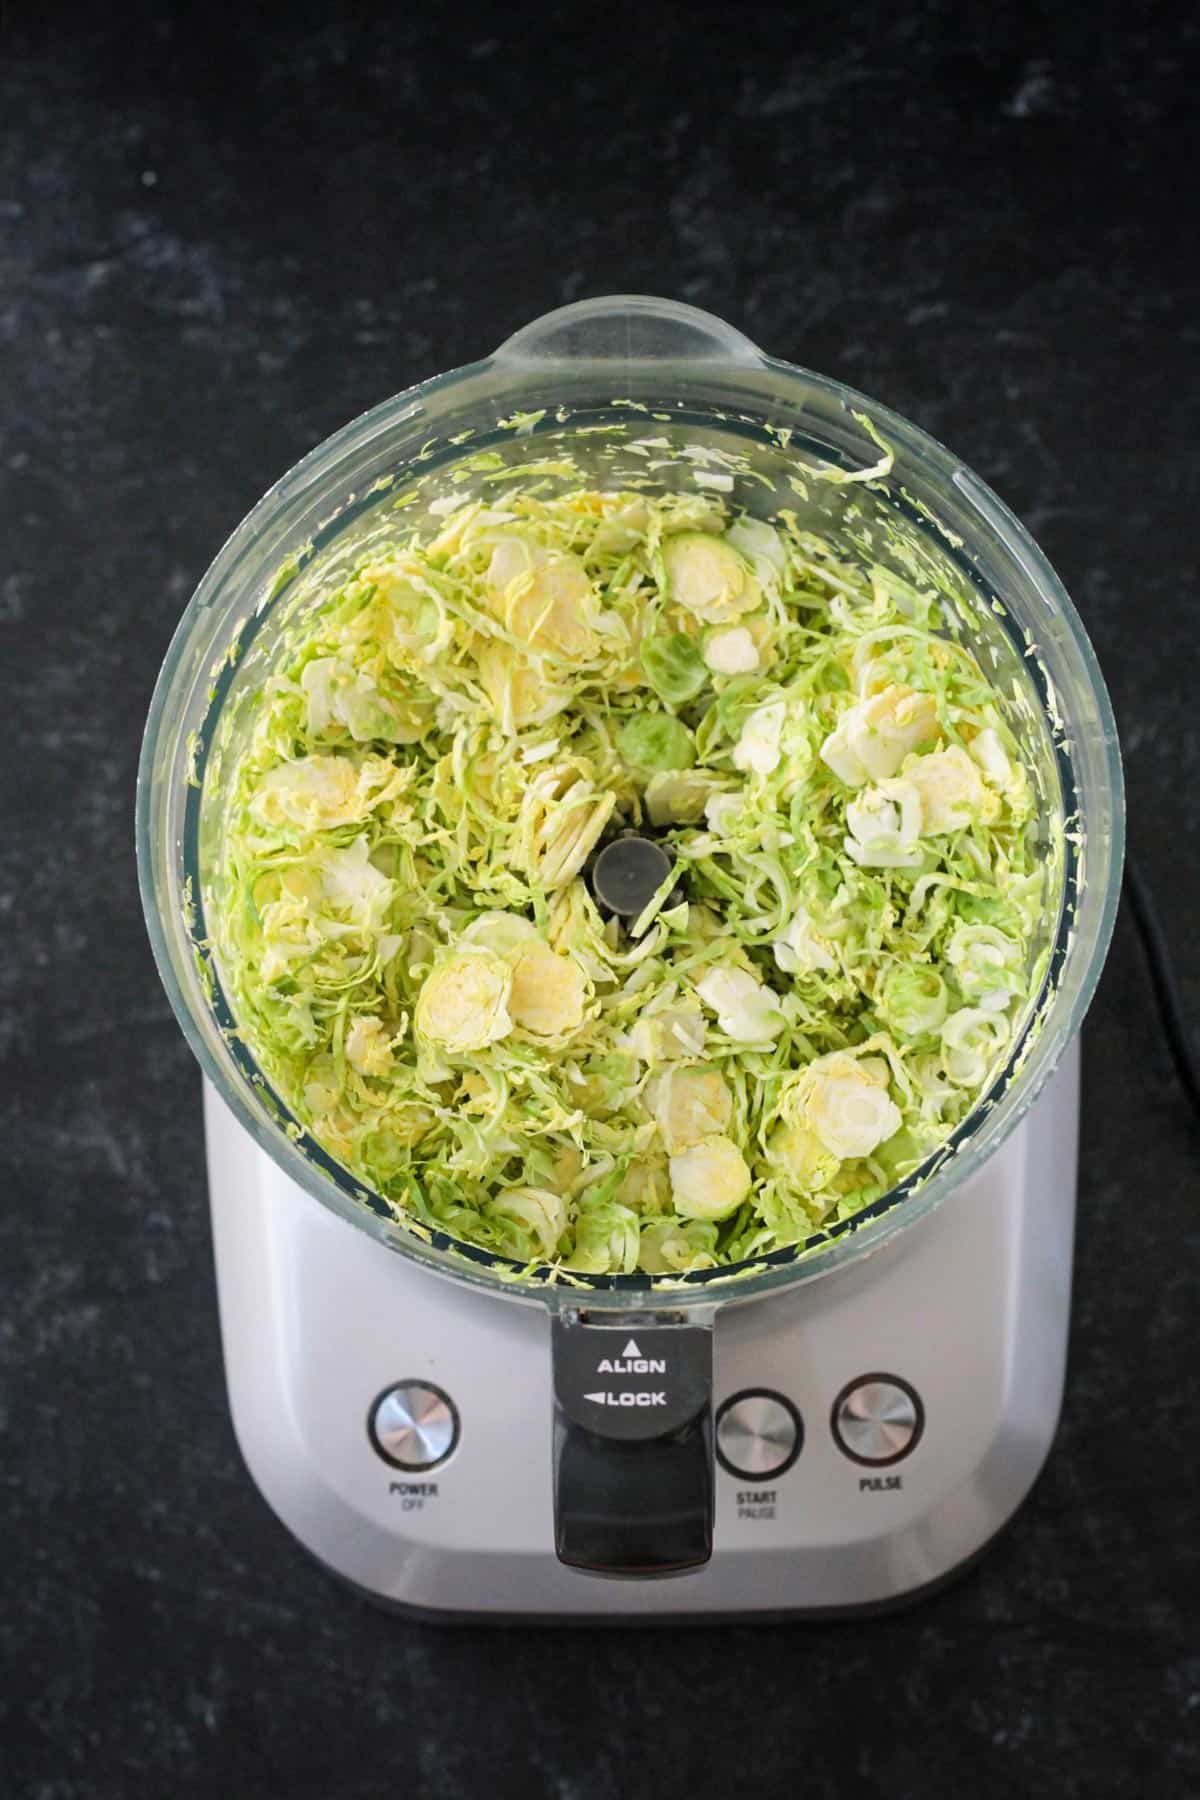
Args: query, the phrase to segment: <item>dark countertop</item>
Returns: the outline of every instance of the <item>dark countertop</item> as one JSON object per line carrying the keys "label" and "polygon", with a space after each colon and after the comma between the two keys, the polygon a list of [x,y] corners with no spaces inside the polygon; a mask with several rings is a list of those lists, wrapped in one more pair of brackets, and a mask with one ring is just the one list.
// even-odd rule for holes
{"label": "dark countertop", "polygon": [[862,386],[948,441],[1030,523],[1075,596],[1110,681],[1125,743],[1133,842],[1160,894],[1193,1018],[1200,1019],[1200,751],[1196,699],[1200,284],[1189,194],[1200,158],[1194,52],[1181,7],[1059,9],[1052,24],[942,4],[812,11],[621,5],[570,11],[540,40],[520,9],[428,25],[429,9],[289,9],[287,28],[257,31],[237,8],[202,41],[161,13],[9,6],[0,33],[0,687],[7,728],[0,845],[0,1119],[3,1129],[0,1792],[31,1797],[503,1795],[579,1800],[681,1794],[1180,1796],[1200,1792],[1195,1471],[1200,1444],[1196,1333],[1200,1139],[1167,1063],[1138,948],[1124,919],[1088,1025],[1076,1300],[1068,1393],[1058,1447],[1027,1508],[974,1574],[911,1614],[876,1623],[630,1632],[441,1630],[390,1619],[343,1592],[284,1534],[246,1478],[225,1411],[205,1204],[197,1073],[159,986],[142,927],[132,864],[131,805],[140,726],[169,633],[217,545],[269,482],[341,421],[408,383],[485,353],[516,325],[569,298],[616,289],[672,293],[723,314],[773,351]]}

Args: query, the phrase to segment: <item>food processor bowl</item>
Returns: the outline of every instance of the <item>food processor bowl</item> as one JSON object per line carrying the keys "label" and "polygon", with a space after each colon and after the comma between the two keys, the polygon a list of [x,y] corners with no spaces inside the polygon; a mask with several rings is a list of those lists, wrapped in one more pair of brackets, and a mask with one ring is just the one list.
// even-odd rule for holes
{"label": "food processor bowl", "polygon": [[[945,448],[906,420],[839,383],[766,356],[736,330],[695,308],[644,296],[614,296],[561,308],[521,330],[488,359],[428,380],[367,412],[310,453],[273,487],[237,529],[200,582],[173,638],[151,704],[138,778],[137,831],[141,890],[156,960],[178,1019],[205,1073],[233,1115],[294,1182],[335,1214],[432,1272],[508,1296],[601,1315],[670,1311],[698,1320],[724,1305],[819,1276],[871,1251],[942,1203],[997,1149],[1032,1104],[1078,1029],[1099,975],[1117,907],[1123,840],[1122,783],[1114,720],[1097,663],[1078,616],[1045,556],[1001,501]],[[281,642],[337,575],[397,529],[397,502],[412,521],[449,485],[465,499],[534,464],[548,485],[578,483],[553,467],[568,448],[575,469],[600,486],[653,478],[660,487],[699,487],[764,517],[785,507],[850,552],[867,540],[876,559],[939,590],[951,631],[965,639],[999,689],[1038,786],[1041,816],[1055,823],[1042,845],[1058,874],[1043,927],[1046,977],[1027,1009],[1008,1064],[972,1113],[926,1166],[847,1223],[750,1263],[672,1277],[588,1275],[523,1269],[489,1252],[410,1225],[336,1163],[301,1127],[255,1065],[227,1003],[205,913],[225,783]]]}

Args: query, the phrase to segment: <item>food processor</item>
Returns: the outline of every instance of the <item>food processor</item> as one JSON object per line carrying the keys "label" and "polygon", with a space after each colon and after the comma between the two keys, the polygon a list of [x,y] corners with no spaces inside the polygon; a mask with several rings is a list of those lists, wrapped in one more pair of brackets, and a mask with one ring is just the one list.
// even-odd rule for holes
{"label": "food processor", "polygon": [[[364,414],[302,460],[252,511],[205,574],[169,649],[150,710],[137,788],[139,876],[154,951],[175,1012],[200,1062],[222,1338],[233,1423],[250,1473],[277,1516],[325,1567],[381,1603],[438,1618],[623,1620],[838,1614],[907,1602],[967,1565],[1013,1515],[1048,1456],[1061,1404],[1068,1330],[1077,1155],[1080,1023],[1098,978],[1117,906],[1124,832],[1120,765],[1111,706],[1082,624],[1041,551],[988,488],[923,431],[843,385],[766,356],[735,329],[688,305],[622,295],[565,306],[519,331],[490,358],[427,381]],[[1045,926],[1045,976],[991,1090],[928,1164],[851,1220],[748,1264],[664,1277],[530,1270],[406,1222],[320,1148],[258,1070],[228,1007],[205,915],[224,783],[281,633],[376,536],[438,508],[438,497],[534,470],[553,485],[556,447],[601,487],[658,466],[663,485],[693,484],[764,518],[783,507],[843,545],[872,532],[877,555],[938,588],[945,616],[998,686],[1038,788],[1046,854],[1059,874]]]}

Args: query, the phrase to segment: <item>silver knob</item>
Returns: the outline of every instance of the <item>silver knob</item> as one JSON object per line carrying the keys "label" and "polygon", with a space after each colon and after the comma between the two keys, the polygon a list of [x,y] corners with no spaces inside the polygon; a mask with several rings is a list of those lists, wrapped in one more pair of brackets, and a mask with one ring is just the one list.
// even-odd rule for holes
{"label": "silver knob", "polygon": [[718,1459],[728,1472],[752,1481],[769,1480],[785,1472],[799,1455],[803,1440],[803,1424],[795,1408],[782,1396],[766,1390],[747,1390],[730,1397],[719,1410],[716,1421],[716,1451]]}
{"label": "silver knob", "polygon": [[833,1405],[832,1420],[833,1435],[842,1451],[856,1463],[878,1466],[897,1462],[912,1451],[919,1439],[924,1426],[924,1411],[918,1395],[908,1383],[895,1376],[874,1374],[858,1378],[844,1388]]}
{"label": "silver knob", "polygon": [[443,1462],[456,1447],[460,1428],[457,1410],[447,1394],[431,1384],[418,1381],[404,1381],[385,1391],[372,1406],[368,1424],[370,1440],[377,1453],[395,1467],[409,1471],[428,1470]]}

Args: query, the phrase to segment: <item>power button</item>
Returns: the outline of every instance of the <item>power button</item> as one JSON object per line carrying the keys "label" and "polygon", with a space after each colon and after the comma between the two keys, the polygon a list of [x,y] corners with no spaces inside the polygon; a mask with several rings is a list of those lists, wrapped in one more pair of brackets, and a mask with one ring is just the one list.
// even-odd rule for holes
{"label": "power button", "polygon": [[460,1427],[458,1412],[448,1394],[432,1384],[415,1380],[398,1383],[384,1391],[373,1404],[368,1419],[368,1434],[373,1447],[381,1458],[392,1466],[409,1472],[430,1470],[446,1460],[457,1445]]}

